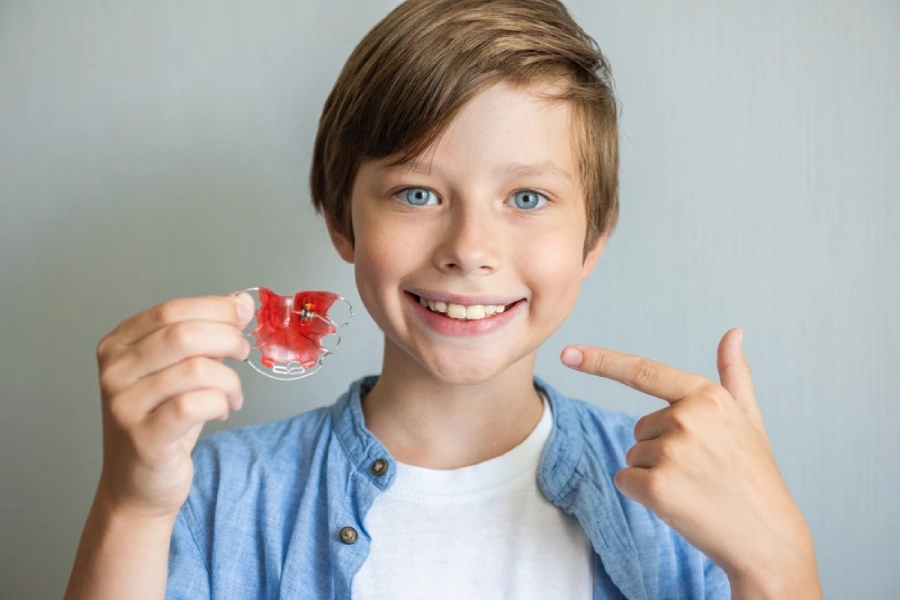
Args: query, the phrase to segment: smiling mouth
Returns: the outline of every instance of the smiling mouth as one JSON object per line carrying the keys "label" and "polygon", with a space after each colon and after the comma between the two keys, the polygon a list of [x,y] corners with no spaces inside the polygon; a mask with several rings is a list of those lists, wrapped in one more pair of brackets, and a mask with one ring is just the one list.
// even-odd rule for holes
{"label": "smiling mouth", "polygon": [[478,320],[488,318],[498,314],[502,313],[516,305],[520,301],[516,301],[506,305],[464,305],[426,300],[420,296],[410,293],[410,294],[417,302],[430,311],[452,319],[463,320]]}

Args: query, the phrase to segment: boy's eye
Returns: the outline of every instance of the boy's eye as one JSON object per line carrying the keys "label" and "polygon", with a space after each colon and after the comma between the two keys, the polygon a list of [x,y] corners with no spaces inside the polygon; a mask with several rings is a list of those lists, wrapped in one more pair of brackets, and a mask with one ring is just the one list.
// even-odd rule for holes
{"label": "boy's eye", "polygon": [[438,203],[436,194],[427,188],[408,188],[399,192],[398,195],[409,204],[415,206],[420,206],[433,205]]}
{"label": "boy's eye", "polygon": [[[402,190],[396,195],[411,206],[424,206],[435,205],[439,203],[439,199],[435,193],[427,188],[415,187]],[[515,207],[524,210],[533,210],[543,206],[549,201],[544,195],[532,190],[523,190],[515,193],[511,199]]]}
{"label": "boy's eye", "polygon": [[545,196],[532,190],[526,190],[522,191],[516,192],[512,198],[515,206],[520,209],[531,210],[545,205],[548,201]]}

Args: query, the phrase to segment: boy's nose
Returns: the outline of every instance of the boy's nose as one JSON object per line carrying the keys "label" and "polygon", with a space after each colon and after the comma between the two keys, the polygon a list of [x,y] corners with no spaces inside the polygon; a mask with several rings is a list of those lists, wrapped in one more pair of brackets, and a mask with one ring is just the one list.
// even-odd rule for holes
{"label": "boy's nose", "polygon": [[488,209],[458,206],[458,209],[454,211],[435,251],[434,258],[437,265],[443,271],[466,274],[482,272],[486,274],[496,271],[501,265],[502,254],[497,234],[494,229]]}

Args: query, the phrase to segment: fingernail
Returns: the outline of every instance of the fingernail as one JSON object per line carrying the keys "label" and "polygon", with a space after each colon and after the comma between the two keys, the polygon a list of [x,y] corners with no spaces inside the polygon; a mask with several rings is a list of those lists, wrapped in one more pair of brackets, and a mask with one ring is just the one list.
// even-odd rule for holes
{"label": "fingernail", "polygon": [[564,364],[570,367],[578,367],[582,363],[583,355],[581,351],[575,348],[569,347],[564,350],[561,359]]}
{"label": "fingernail", "polygon": [[239,302],[237,308],[237,313],[239,318],[241,322],[246,323],[252,318],[253,314],[253,308],[243,302]]}

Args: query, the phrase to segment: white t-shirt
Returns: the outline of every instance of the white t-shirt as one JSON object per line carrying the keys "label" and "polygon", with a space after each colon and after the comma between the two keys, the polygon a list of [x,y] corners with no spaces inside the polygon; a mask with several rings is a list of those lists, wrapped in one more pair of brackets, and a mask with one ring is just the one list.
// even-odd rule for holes
{"label": "white t-shirt", "polygon": [[552,413],[545,397],[543,417],[529,436],[520,444],[503,455],[478,464],[454,470],[435,470],[397,463],[397,476],[391,488],[376,498],[364,521],[372,539],[369,555],[352,583],[353,600],[393,600],[413,598],[422,600],[471,599],[591,599],[593,552],[580,523],[545,499],[537,484],[537,471],[542,451],[552,431]]}

